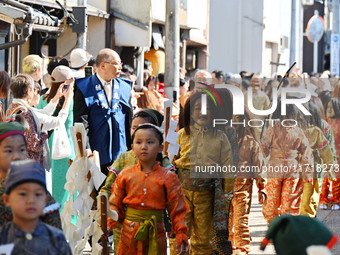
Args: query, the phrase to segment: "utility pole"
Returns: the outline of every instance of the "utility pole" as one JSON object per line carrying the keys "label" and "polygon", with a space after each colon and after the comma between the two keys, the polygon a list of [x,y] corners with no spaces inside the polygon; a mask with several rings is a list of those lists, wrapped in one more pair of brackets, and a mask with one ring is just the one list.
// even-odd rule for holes
{"label": "utility pole", "polygon": [[165,38],[165,93],[168,98],[171,99],[177,98],[179,87],[179,48],[180,36],[179,15],[180,7],[179,0],[166,0],[166,20],[165,29],[166,33]]}
{"label": "utility pole", "polygon": [[81,32],[77,32],[77,48],[81,48],[85,50],[86,50],[86,46],[87,30],[87,0],[78,0],[77,3],[78,3],[78,7],[82,9],[81,14],[84,15],[81,21],[77,20],[79,21],[77,22],[84,22],[83,26],[84,26]]}
{"label": "utility pole", "polygon": [[291,29],[290,46],[290,62],[288,63],[292,63],[296,61],[296,0],[292,0],[291,3],[292,4],[291,11]]}
{"label": "utility pole", "polygon": [[339,0],[333,0],[333,22],[332,27],[333,25],[333,29],[332,33],[335,34],[339,34],[340,31],[339,26],[340,22],[339,11]]}

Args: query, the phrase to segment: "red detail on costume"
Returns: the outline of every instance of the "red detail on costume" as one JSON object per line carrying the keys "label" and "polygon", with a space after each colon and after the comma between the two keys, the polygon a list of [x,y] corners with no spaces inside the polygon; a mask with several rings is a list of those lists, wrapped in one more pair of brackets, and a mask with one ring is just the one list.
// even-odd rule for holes
{"label": "red detail on costume", "polygon": [[335,235],[334,234],[332,238],[326,245],[326,247],[330,249],[335,245],[338,240],[338,237]]}
{"label": "red detail on costume", "polygon": [[324,130],[324,134],[325,134],[329,131],[330,127],[330,125],[328,125]]}
{"label": "red detail on costume", "polygon": [[106,168],[109,169],[107,170],[113,173],[117,176],[118,176],[118,171],[112,167],[110,166]]}
{"label": "red detail on costume", "polygon": [[265,249],[269,242],[270,241],[266,238],[264,238],[261,243],[261,245],[260,249],[263,250]]}
{"label": "red detail on costume", "polygon": [[328,140],[325,140],[322,144],[318,146],[318,149],[322,149],[328,144]]}

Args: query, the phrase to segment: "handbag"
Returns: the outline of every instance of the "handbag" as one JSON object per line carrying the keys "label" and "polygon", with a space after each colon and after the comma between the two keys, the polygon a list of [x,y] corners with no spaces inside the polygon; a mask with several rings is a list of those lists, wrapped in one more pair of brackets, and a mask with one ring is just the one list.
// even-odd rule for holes
{"label": "handbag", "polygon": [[56,128],[54,130],[52,146],[52,156],[51,158],[55,160],[59,159],[68,158],[72,153],[72,149],[68,137],[65,126],[63,123],[62,125],[60,125]]}

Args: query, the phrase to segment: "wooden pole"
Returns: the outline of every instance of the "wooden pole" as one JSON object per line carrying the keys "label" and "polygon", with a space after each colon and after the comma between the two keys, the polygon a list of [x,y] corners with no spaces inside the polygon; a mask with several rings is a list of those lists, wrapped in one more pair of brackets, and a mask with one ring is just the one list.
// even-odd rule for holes
{"label": "wooden pole", "polygon": [[[167,107],[165,113],[166,111],[165,118],[165,128],[164,135],[166,139],[168,132],[170,124],[170,107]],[[164,142],[164,146],[163,153],[164,155],[168,155],[168,153],[167,152],[169,143],[168,142]]]}
{"label": "wooden pole", "polygon": [[107,200],[106,196],[102,195],[100,196],[101,212],[100,210],[101,219],[101,228],[103,232],[103,234],[101,238],[102,242],[102,246],[103,248],[102,253],[103,255],[107,255],[109,254],[108,243],[107,228]]}

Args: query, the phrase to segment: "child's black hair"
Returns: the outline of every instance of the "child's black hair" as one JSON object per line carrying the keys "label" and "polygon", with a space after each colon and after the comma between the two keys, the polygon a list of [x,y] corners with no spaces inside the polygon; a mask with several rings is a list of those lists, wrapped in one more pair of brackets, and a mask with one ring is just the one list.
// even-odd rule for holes
{"label": "child's black hair", "polygon": [[[156,125],[157,125],[157,124],[154,118],[148,113],[144,111],[140,111],[135,114],[134,115],[132,119],[133,120],[139,117],[144,119],[145,120],[149,123]],[[133,139],[132,140],[133,142]]]}
{"label": "child's black hair", "polygon": [[321,115],[322,117],[321,111],[314,98],[312,97],[309,102],[304,104],[305,108],[312,114],[308,116],[305,116],[306,122],[306,128],[314,126],[316,126],[322,129],[321,122]]}
{"label": "child's black hair", "polygon": [[135,136],[135,135],[138,130],[145,129],[150,129],[154,130],[155,133],[158,140],[159,140],[160,144],[163,144],[163,135],[160,130],[156,126],[149,123],[144,124],[140,125],[136,128],[136,129],[133,135],[132,136],[132,143],[133,143]]}
{"label": "child's black hair", "polygon": [[[200,99],[203,94],[207,94],[204,92],[195,92],[197,93],[193,93],[188,99],[185,104],[183,114],[183,126],[185,130],[186,134],[190,135],[190,125],[194,124],[192,122],[191,124],[192,118],[191,119],[192,110],[196,101]],[[214,119],[217,117],[218,113],[213,101],[210,96],[207,96],[207,102],[209,106],[211,114],[212,119]]]}
{"label": "child's black hair", "polygon": [[[281,100],[283,99],[279,98],[277,103],[277,107],[272,116],[272,119],[278,119],[281,121],[283,121],[285,119],[293,119],[297,121],[297,123],[304,125],[305,120],[301,117],[303,117],[302,112],[294,105],[296,104],[286,104],[286,115],[282,115],[281,102]],[[297,97],[286,97],[291,99]]]}
{"label": "child's black hair", "polygon": [[[132,136],[132,144],[134,141],[135,135],[138,130],[145,129],[152,129],[156,135],[156,136],[159,141],[160,145],[163,144],[163,135],[162,133],[157,126],[147,123],[139,126],[138,127],[135,131]],[[161,164],[163,158],[162,153],[158,153],[156,159],[157,162],[158,160]]]}

